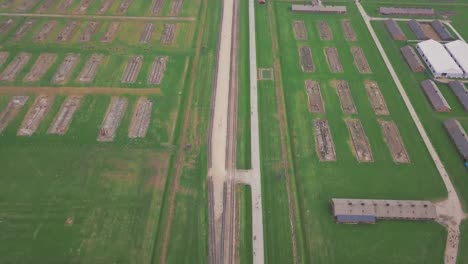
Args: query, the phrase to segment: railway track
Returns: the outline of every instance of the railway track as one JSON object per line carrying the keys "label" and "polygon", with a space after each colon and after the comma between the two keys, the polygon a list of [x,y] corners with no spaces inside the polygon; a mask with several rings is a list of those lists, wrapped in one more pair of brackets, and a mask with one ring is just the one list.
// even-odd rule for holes
{"label": "railway track", "polygon": [[[232,0],[232,18],[230,17],[228,21],[230,29],[230,49],[224,51],[218,50],[218,52],[229,52],[229,69],[222,77],[229,82],[224,83],[228,88],[227,93],[217,93],[218,89],[226,89],[226,86],[219,86],[220,82],[215,79],[213,92],[215,100],[212,100],[212,110],[213,112],[217,101],[226,100],[227,95],[226,115],[222,118],[226,123],[226,129],[223,141],[225,141],[224,157],[222,166],[225,172],[224,175],[208,175],[209,219],[209,263],[226,263],[231,264],[235,263],[236,249],[236,217],[235,194],[236,180],[235,182],[236,160],[237,102],[238,71],[237,66],[238,62],[237,58],[238,50],[238,18],[239,4],[238,0]],[[218,164],[212,164],[212,148],[218,147],[210,143],[208,156],[209,167],[212,168]],[[211,120],[209,130],[209,143],[213,140],[214,134],[222,131],[213,132],[216,128]],[[216,74],[223,63],[219,59],[219,53]],[[220,210],[220,217],[216,218],[215,210]],[[225,6],[230,1],[224,1],[223,8],[231,8]],[[221,96],[225,98],[216,98],[216,95]],[[222,195],[215,196],[218,191]],[[212,182],[218,182],[218,184]]]}

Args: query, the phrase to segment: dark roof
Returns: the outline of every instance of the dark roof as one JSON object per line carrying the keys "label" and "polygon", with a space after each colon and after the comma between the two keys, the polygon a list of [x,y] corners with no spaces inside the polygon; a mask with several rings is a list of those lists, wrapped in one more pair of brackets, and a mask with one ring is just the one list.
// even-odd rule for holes
{"label": "dark roof", "polygon": [[407,45],[407,46],[402,47],[400,50],[405,60],[410,67],[413,72],[421,72],[425,70],[425,68],[419,57],[417,55],[412,46]]}
{"label": "dark roof", "polygon": [[408,22],[408,24],[411,30],[415,35],[418,40],[425,40],[429,39],[424,32],[421,27],[420,23],[417,21],[413,19]]}
{"label": "dark roof", "polygon": [[376,220],[375,216],[369,215],[337,215],[336,217],[336,221],[340,223],[374,223],[377,221]]}
{"label": "dark roof", "polygon": [[406,37],[396,21],[392,20],[394,19],[389,19],[385,21],[384,22],[384,23],[387,29],[391,35],[393,39],[398,40],[405,40],[406,38]]}
{"label": "dark roof", "polygon": [[436,85],[433,81],[428,79],[421,82],[421,86],[427,97],[431,103],[434,110],[441,112],[446,111],[450,111],[450,107],[445,99]]}
{"label": "dark roof", "polygon": [[432,26],[442,40],[447,41],[454,40],[454,38],[451,34],[445,27],[442,22],[438,20],[435,20],[431,22],[431,24]]}
{"label": "dark roof", "polygon": [[380,7],[379,12],[384,15],[390,15],[394,14],[403,15],[434,15],[434,9],[430,8],[409,8],[389,7]]}
{"label": "dark roof", "polygon": [[463,106],[465,111],[468,111],[468,91],[467,91],[462,83],[458,81],[453,81],[449,83],[449,85],[453,92],[457,97],[459,101]]}
{"label": "dark roof", "polygon": [[459,153],[465,161],[468,160],[468,139],[465,131],[458,121],[455,119],[450,119],[443,122],[444,126],[446,129],[453,142],[456,146],[458,150]]}

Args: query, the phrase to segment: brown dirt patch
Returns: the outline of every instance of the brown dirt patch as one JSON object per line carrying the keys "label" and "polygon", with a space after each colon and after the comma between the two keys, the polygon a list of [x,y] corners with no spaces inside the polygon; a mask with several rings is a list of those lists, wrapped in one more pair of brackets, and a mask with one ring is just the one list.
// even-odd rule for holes
{"label": "brown dirt patch", "polygon": [[433,39],[437,41],[440,41],[440,38],[436,31],[435,31],[430,23],[420,23],[421,27],[421,28],[427,37]]}
{"label": "brown dirt patch", "polygon": [[40,95],[42,96],[38,96],[33,104],[30,108],[24,119],[20,128],[17,133],[18,136],[29,136],[33,135],[43,120],[50,110],[54,100],[54,97],[45,95]]}
{"label": "brown dirt patch", "polygon": [[315,65],[313,60],[311,51],[310,47],[306,47],[304,46],[299,48],[299,53],[301,65],[302,70],[305,72],[314,72],[315,70]]}
{"label": "brown dirt patch", "polygon": [[386,143],[391,153],[393,160],[397,163],[409,163],[410,159],[405,146],[399,132],[398,128],[394,122],[392,121],[379,120],[379,124],[381,125],[385,143]]}
{"label": "brown dirt patch", "polygon": [[372,72],[369,65],[367,60],[362,49],[363,48],[353,46],[351,49],[351,53],[353,54],[354,59],[354,63],[361,74],[362,73],[372,73]]}
{"label": "brown dirt patch", "polygon": [[357,41],[357,37],[355,32],[353,28],[350,20],[343,20],[342,23],[341,23],[344,34],[346,40],[351,41]]}
{"label": "brown dirt patch", "polygon": [[333,40],[333,35],[330,27],[326,21],[318,21],[318,27],[320,38],[321,40],[325,40],[328,41]]}
{"label": "brown dirt patch", "polygon": [[17,75],[24,67],[31,57],[30,53],[21,52],[21,53],[16,56],[13,60],[5,69],[0,76],[0,81],[7,81],[9,82],[14,81]]}
{"label": "brown dirt patch", "polygon": [[55,61],[57,57],[57,54],[47,53],[42,53],[38,58],[29,72],[24,78],[23,81],[26,82],[35,82],[40,80],[49,69]]}
{"label": "brown dirt patch", "polygon": [[368,138],[365,133],[360,120],[356,119],[347,119],[345,121],[351,136],[352,143],[353,147],[353,152],[359,162],[373,162],[373,157]]}
{"label": "brown dirt patch", "polygon": [[18,29],[13,38],[16,42],[17,41],[21,40],[24,36],[32,27],[35,23],[35,20],[30,20],[32,19],[25,21],[22,26]]}
{"label": "brown dirt patch", "polygon": [[27,96],[13,96],[6,107],[0,114],[0,133],[2,133],[4,129],[8,126],[9,122],[14,119],[21,109],[26,103],[29,97]]}
{"label": "brown dirt patch", "polygon": [[310,112],[317,113],[324,113],[325,111],[323,100],[320,89],[320,85],[319,85],[318,81],[312,80],[306,80],[305,83],[305,88],[307,96],[308,102],[308,108]]}
{"label": "brown dirt patch", "polygon": [[106,112],[106,114],[101,126],[99,134],[97,140],[101,142],[108,142],[113,141],[116,133],[117,128],[118,128],[123,117],[126,111],[128,105],[128,101],[126,98],[112,97],[111,101]]}
{"label": "brown dirt patch", "polygon": [[343,113],[348,114],[356,114],[357,112],[349,87],[348,83],[346,81],[340,80],[338,81],[333,81],[332,83],[339,97],[340,102]]}
{"label": "brown dirt patch", "polygon": [[308,38],[306,27],[303,20],[296,20],[294,21],[293,22],[293,29],[296,40],[307,40]]}
{"label": "brown dirt patch", "polygon": [[335,148],[333,140],[329,126],[327,120],[322,120],[318,119],[313,122],[314,127],[315,141],[317,155],[319,156],[320,161],[336,161],[336,157]]}
{"label": "brown dirt patch", "polygon": [[82,96],[68,96],[63,103],[60,109],[48,131],[49,134],[65,135],[72,121],[73,116],[75,112],[80,106],[82,100]]}
{"label": "brown dirt patch", "polygon": [[36,35],[34,38],[35,41],[39,41],[40,42],[46,40],[49,35],[51,32],[55,27],[57,23],[57,21],[53,20],[47,22]]}
{"label": "brown dirt patch", "polygon": [[69,40],[79,27],[79,22],[77,21],[69,21],[63,29],[59,34],[56,39],[57,41],[61,42],[65,42]]}
{"label": "brown dirt patch", "polygon": [[129,128],[128,135],[129,138],[145,138],[150,122],[151,115],[153,103],[152,101],[144,97],[140,97],[134,109],[131,121]]}
{"label": "brown dirt patch", "polygon": [[375,114],[380,115],[389,115],[389,112],[382,94],[377,83],[373,81],[366,80],[365,82],[365,86],[368,96],[370,102],[375,113]]}
{"label": "brown dirt patch", "polygon": [[343,72],[343,68],[338,55],[337,49],[333,47],[326,47],[324,50],[327,60],[330,71],[333,73]]}

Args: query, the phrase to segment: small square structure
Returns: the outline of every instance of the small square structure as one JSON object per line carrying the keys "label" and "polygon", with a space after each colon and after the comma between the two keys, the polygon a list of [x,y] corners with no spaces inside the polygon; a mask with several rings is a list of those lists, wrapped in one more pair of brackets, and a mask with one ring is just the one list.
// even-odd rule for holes
{"label": "small square structure", "polygon": [[258,71],[258,80],[273,80],[273,69],[271,68],[259,68]]}

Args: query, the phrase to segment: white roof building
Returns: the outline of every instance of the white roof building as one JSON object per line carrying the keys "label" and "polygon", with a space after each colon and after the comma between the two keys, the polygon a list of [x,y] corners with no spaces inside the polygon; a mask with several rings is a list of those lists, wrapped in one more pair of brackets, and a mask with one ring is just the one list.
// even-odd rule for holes
{"label": "white roof building", "polygon": [[417,44],[417,50],[432,73],[436,78],[464,78],[464,73],[442,44],[434,40],[430,39]]}
{"label": "white roof building", "polygon": [[456,41],[451,42],[444,45],[455,61],[463,71],[464,73],[464,78],[468,78],[468,44],[465,42],[460,40],[456,40]]}

